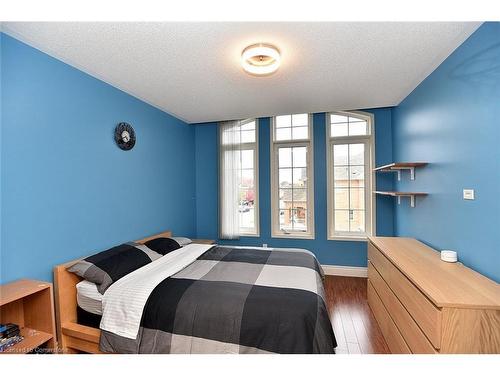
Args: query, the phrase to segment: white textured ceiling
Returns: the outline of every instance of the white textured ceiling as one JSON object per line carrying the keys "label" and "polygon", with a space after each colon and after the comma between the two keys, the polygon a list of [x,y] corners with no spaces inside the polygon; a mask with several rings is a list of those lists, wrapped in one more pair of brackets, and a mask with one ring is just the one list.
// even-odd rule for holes
{"label": "white textured ceiling", "polygon": [[[190,123],[294,113],[382,107],[397,105],[478,27],[479,23],[444,22],[440,23],[334,23],[139,23],[74,23],[32,23],[10,22],[2,24],[3,31],[47,53]],[[273,43],[282,51],[282,65],[277,73],[268,77],[253,77],[243,72],[239,63],[241,51],[248,45],[258,42]]]}

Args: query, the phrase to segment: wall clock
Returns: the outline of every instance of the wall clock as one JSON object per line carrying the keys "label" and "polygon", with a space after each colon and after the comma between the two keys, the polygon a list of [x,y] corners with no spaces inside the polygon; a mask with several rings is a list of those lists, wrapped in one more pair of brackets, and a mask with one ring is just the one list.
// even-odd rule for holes
{"label": "wall clock", "polygon": [[121,122],[116,126],[114,135],[115,141],[119,148],[126,151],[131,150],[134,146],[136,141],[135,132],[131,125],[125,122]]}

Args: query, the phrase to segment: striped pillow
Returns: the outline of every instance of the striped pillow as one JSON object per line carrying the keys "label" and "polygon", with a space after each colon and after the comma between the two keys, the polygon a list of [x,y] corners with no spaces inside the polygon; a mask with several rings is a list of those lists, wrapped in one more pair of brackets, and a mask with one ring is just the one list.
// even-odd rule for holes
{"label": "striped pillow", "polygon": [[68,270],[87,280],[96,284],[98,291],[102,294],[115,282],[121,278],[143,266],[161,257],[162,255],[146,246],[132,242],[129,242],[98,253],[81,260],[71,266]]}

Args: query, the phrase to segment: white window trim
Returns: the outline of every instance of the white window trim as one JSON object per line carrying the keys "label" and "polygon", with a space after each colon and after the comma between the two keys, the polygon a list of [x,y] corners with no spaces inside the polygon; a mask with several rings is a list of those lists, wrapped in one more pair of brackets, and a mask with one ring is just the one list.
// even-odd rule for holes
{"label": "white window trim", "polygon": [[[240,237],[260,237],[260,213],[259,209],[260,205],[259,196],[259,118],[251,119],[240,120],[240,125],[244,124],[247,122],[255,121],[255,143],[241,143],[241,150],[247,150],[254,149],[254,194],[255,194],[254,211],[255,232],[239,232]],[[218,154],[219,166],[221,160],[223,147],[220,142],[221,136],[219,133],[218,137],[219,145],[219,156]],[[221,189],[219,185],[218,191],[220,201],[220,197]],[[221,227],[219,223],[219,238],[221,238],[220,227]],[[219,176],[219,184],[221,183],[221,176]],[[219,169],[220,172],[220,166]]]}
{"label": "white window trim", "polygon": [[[314,209],[314,170],[313,127],[313,115],[308,113],[308,131],[309,139],[297,140],[275,141],[275,117],[271,117],[270,128],[271,137],[270,148],[271,178],[271,238],[277,238],[300,239],[315,239]],[[307,220],[308,232],[297,232],[285,233],[279,229],[279,217],[275,214],[278,210],[279,206],[278,169],[278,148],[287,146],[308,146],[307,169],[308,176],[307,193]]]}
{"label": "white window trim", "polygon": [[[327,240],[352,241],[361,241],[366,242],[368,236],[372,236],[376,231],[376,200],[372,192],[376,190],[375,166],[375,120],[373,114],[359,111],[334,111],[326,114],[325,119],[326,123],[327,173]],[[368,164],[368,168],[365,168],[365,181],[367,189],[365,189],[365,203],[369,203],[364,208],[368,211],[365,218],[366,232],[362,234],[343,232],[334,232],[334,205],[332,145],[337,144],[347,144],[351,143],[364,143],[369,146],[369,150],[365,149],[365,157],[369,157]],[[367,119],[368,135],[356,136],[330,137],[331,131],[330,114],[351,115],[357,115]]]}

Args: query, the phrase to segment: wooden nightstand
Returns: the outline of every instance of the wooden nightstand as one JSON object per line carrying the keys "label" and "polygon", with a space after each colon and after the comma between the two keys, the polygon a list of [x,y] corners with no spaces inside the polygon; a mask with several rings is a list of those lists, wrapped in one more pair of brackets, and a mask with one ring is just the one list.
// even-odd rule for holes
{"label": "wooden nightstand", "polygon": [[19,325],[21,330],[21,334],[24,338],[21,342],[8,348],[0,354],[8,353],[23,354],[30,352],[38,348],[48,349],[48,351],[53,351],[57,348],[55,328],[53,295],[51,283],[33,280],[22,279],[11,283],[0,286],[0,323],[13,323]]}
{"label": "wooden nightstand", "polygon": [[201,244],[214,244],[216,243],[215,240],[207,239],[192,239],[192,243]]}

